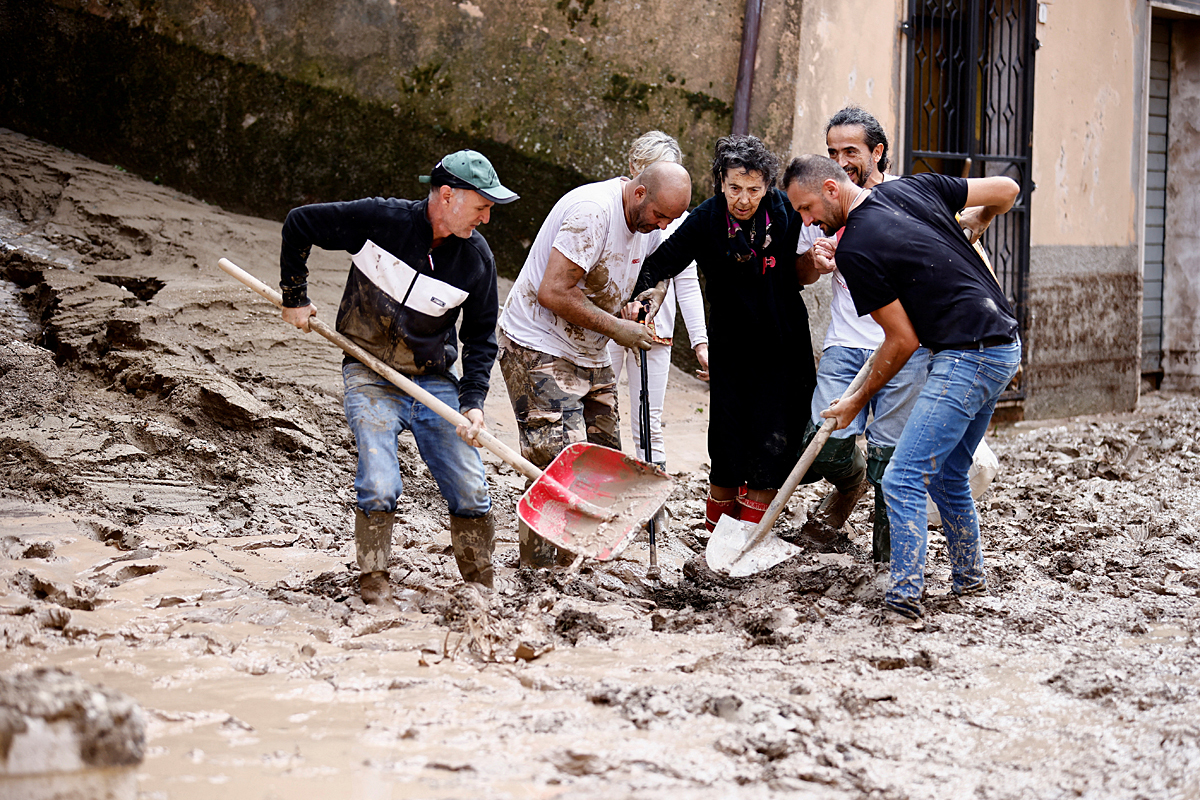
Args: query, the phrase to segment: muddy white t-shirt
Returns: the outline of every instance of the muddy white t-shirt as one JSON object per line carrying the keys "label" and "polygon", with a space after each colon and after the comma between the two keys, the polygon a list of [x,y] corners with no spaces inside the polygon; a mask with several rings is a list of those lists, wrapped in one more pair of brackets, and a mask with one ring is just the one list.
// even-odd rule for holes
{"label": "muddy white t-shirt", "polygon": [[582,367],[602,367],[611,363],[606,348],[608,337],[565,321],[538,303],[537,296],[553,248],[586,272],[578,285],[588,299],[604,311],[615,315],[630,298],[644,260],[660,243],[663,232],[656,230],[647,234],[630,232],[625,217],[622,196],[623,179],[615,179],[581,186],[568,193],[557,202],[544,222],[531,248],[526,261],[509,294],[499,321],[501,330],[517,344],[562,358]]}

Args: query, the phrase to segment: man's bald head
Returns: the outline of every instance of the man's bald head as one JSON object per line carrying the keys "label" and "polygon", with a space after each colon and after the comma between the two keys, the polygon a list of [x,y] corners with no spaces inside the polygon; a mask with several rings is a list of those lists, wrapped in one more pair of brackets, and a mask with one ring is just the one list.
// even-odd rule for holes
{"label": "man's bald head", "polygon": [[689,174],[682,165],[672,162],[658,162],[650,165],[629,183],[625,207],[626,217],[631,230],[644,233],[657,229],[665,229],[671,221],[681,216],[687,209],[691,196],[691,182]]}

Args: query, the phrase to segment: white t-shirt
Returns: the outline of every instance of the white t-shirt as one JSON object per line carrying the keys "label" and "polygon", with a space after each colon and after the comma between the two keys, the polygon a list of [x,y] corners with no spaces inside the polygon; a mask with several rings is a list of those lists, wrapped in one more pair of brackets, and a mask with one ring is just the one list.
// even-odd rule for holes
{"label": "white t-shirt", "polygon": [[622,192],[623,178],[581,186],[564,195],[555,205],[541,227],[518,277],[509,293],[498,324],[508,337],[521,346],[563,358],[579,366],[593,368],[611,364],[606,348],[608,337],[565,321],[538,303],[537,296],[553,248],[586,272],[578,285],[588,299],[604,311],[616,315],[631,296],[644,260],[661,243],[662,233],[659,229],[647,234],[630,232],[625,220]]}
{"label": "white t-shirt", "polygon": [[[822,349],[838,346],[860,349],[876,350],[886,337],[882,328],[870,315],[859,316],[849,289],[840,271],[835,269],[830,275],[832,292],[830,308],[831,318],[823,344]],[[802,229],[797,248],[798,255],[807,252],[818,239],[825,235],[819,226],[812,225]],[[893,180],[900,177],[884,173],[883,181]]]}

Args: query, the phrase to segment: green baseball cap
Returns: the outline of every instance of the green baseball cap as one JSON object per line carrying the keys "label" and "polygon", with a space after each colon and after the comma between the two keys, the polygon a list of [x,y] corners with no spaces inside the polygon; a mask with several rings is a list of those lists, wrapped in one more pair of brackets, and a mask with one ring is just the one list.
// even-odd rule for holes
{"label": "green baseball cap", "polygon": [[479,152],[467,149],[455,152],[442,158],[429,174],[418,177],[419,182],[438,186],[446,185],[457,188],[474,190],[487,199],[499,204],[504,204],[520,199],[518,195],[502,185],[495,170],[489,160]]}

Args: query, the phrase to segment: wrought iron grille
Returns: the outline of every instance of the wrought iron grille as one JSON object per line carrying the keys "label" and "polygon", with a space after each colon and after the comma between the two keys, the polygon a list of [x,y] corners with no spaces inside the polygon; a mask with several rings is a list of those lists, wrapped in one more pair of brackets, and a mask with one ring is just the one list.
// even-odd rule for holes
{"label": "wrought iron grille", "polygon": [[[1005,175],[1015,180],[1022,189],[1013,210],[994,221],[982,239],[1023,333],[1028,323],[1027,292],[1029,264],[1029,197],[1033,187],[1031,175],[1036,0],[909,0],[909,19],[904,25],[908,50],[905,173],[933,172],[970,177]],[[1019,375],[1002,399],[1023,398]]]}

